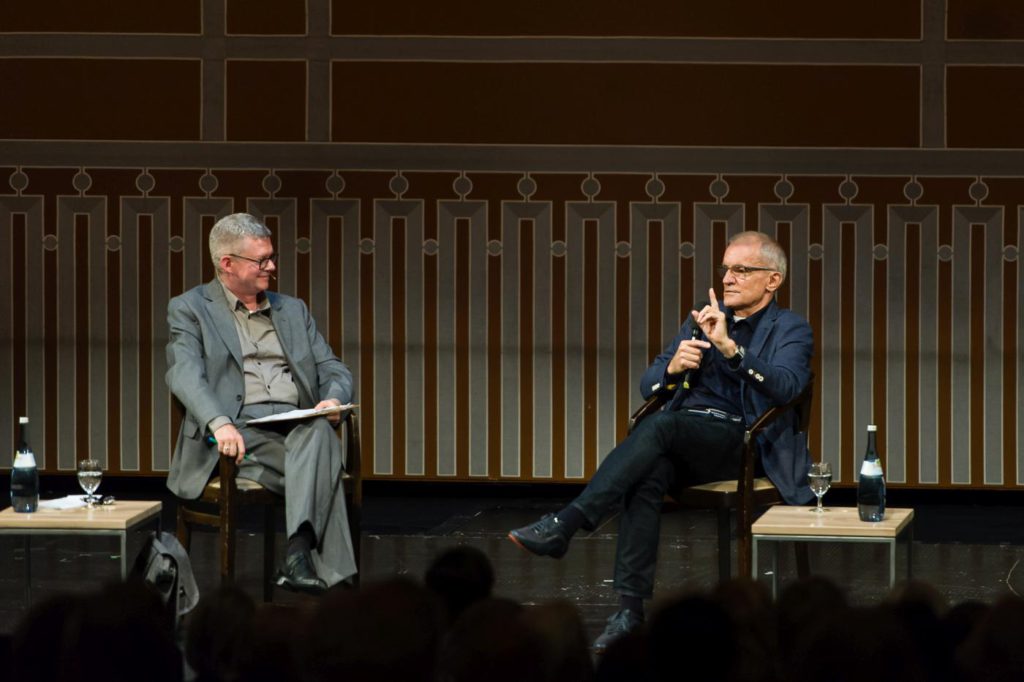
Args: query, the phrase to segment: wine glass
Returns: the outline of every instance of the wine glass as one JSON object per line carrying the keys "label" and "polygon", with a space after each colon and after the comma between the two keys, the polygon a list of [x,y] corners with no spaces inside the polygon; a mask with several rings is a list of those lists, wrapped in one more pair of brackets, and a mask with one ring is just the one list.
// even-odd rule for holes
{"label": "wine glass", "polygon": [[86,494],[85,500],[90,506],[98,503],[100,498],[94,494],[101,482],[103,472],[99,460],[93,459],[79,460],[77,474],[79,484]]}
{"label": "wine glass", "polygon": [[817,498],[817,506],[810,511],[817,513],[823,513],[827,510],[822,507],[822,498],[830,487],[832,475],[830,464],[823,462],[811,464],[808,474],[808,480],[810,488]]}

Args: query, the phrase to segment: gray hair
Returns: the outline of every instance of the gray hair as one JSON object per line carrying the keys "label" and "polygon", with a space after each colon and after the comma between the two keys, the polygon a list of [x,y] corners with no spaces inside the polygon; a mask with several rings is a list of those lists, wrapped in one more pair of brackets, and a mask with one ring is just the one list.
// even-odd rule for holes
{"label": "gray hair", "polygon": [[744,231],[733,236],[728,240],[728,245],[740,242],[757,242],[760,246],[760,255],[767,265],[780,273],[784,282],[787,274],[787,257],[781,245],[775,240],[766,234],[758,231]]}
{"label": "gray hair", "polygon": [[220,270],[219,262],[221,257],[235,251],[241,241],[247,238],[256,239],[270,239],[273,233],[258,219],[248,213],[236,213],[224,217],[217,221],[211,230],[208,243],[211,258],[216,269]]}

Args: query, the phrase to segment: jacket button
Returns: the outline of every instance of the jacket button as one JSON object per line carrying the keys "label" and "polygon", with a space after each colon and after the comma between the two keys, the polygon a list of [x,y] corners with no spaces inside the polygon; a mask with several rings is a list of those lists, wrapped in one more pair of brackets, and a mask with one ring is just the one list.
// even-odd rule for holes
{"label": "jacket button", "polygon": [[240,395],[236,395],[236,401],[242,402],[243,396],[239,394]]}

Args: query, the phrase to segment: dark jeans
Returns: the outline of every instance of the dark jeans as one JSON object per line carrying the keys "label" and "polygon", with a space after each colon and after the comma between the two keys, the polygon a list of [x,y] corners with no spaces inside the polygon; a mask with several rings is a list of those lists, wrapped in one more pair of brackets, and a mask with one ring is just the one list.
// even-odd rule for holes
{"label": "dark jeans", "polygon": [[652,597],[659,539],[661,506],[666,492],[674,487],[738,478],[739,469],[738,450],[742,443],[743,425],[728,420],[681,411],[669,412],[662,411],[648,417],[606,457],[585,489],[572,503],[586,517],[589,529],[594,529],[617,502],[622,502],[613,587],[621,594],[644,598]]}

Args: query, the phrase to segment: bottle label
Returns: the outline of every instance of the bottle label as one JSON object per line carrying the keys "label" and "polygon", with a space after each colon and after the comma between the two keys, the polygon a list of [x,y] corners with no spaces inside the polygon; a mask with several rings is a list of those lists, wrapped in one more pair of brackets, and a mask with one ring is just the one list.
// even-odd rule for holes
{"label": "bottle label", "polygon": [[880,460],[877,459],[873,460],[864,460],[860,473],[862,476],[877,477],[881,477],[883,473]]}
{"label": "bottle label", "polygon": [[36,463],[33,452],[17,452],[14,459],[14,468],[36,468]]}

